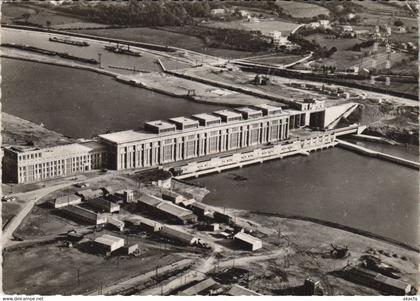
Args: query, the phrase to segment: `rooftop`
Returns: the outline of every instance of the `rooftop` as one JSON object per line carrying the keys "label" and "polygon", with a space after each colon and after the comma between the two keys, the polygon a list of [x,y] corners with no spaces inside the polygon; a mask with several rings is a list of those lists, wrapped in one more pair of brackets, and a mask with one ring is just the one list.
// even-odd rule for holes
{"label": "rooftop", "polygon": [[191,234],[178,229],[173,227],[167,226],[163,226],[161,230],[162,233],[167,235],[181,240],[189,243],[193,241],[196,237],[195,236]]}
{"label": "rooftop", "polygon": [[161,129],[159,130],[166,129],[173,129],[175,127],[174,124],[170,123],[166,121],[160,120],[155,120],[157,121],[153,121],[145,122],[145,125],[147,125],[155,127]]}
{"label": "rooftop", "polygon": [[175,216],[180,217],[191,215],[192,213],[190,210],[183,208],[172,203],[167,201],[163,201],[162,199],[162,202],[156,206],[157,208],[161,210],[169,213]]}
{"label": "rooftop", "polygon": [[190,118],[182,117],[175,117],[177,118],[172,118],[168,120],[171,121],[175,123],[183,124],[184,126],[189,125],[197,125],[198,127],[198,121]]}
{"label": "rooftop", "polygon": [[140,140],[149,138],[156,137],[156,134],[154,133],[143,131],[125,130],[127,131],[123,131],[106,134],[99,135],[102,139],[119,144],[124,143],[132,142]]}
{"label": "rooftop", "polygon": [[262,294],[259,294],[253,291],[241,286],[234,284],[231,289],[227,292],[227,295],[234,296],[259,296]]}
{"label": "rooftop", "polygon": [[243,116],[239,113],[229,110],[218,110],[220,111],[216,111],[213,113],[224,117],[230,118],[241,117]]}
{"label": "rooftop", "polygon": [[247,242],[251,244],[253,244],[261,241],[261,240],[257,238],[243,232],[239,232],[233,236],[235,237],[233,238],[239,239],[243,241]]}
{"label": "rooftop", "polygon": [[253,114],[257,113],[261,113],[261,110],[257,110],[249,107],[242,107],[238,108],[235,108],[236,111],[243,113]]}
{"label": "rooftop", "polygon": [[207,122],[212,121],[221,121],[220,117],[210,114],[206,113],[203,113],[199,114],[193,115],[194,118],[207,121]]}
{"label": "rooftop", "polygon": [[255,104],[257,105],[253,105],[253,107],[261,109],[270,110],[276,110],[281,109],[283,108],[267,104]]}
{"label": "rooftop", "polygon": [[92,149],[91,148],[78,143],[74,143],[72,144],[68,144],[45,148],[40,149],[35,147],[15,146],[14,146],[9,149],[17,153],[40,152],[41,150],[42,154],[42,158],[53,157],[60,155],[72,154],[79,153],[88,152]]}
{"label": "rooftop", "polygon": [[110,246],[116,243],[120,243],[125,240],[124,239],[119,237],[113,236],[106,234],[105,234],[101,236],[96,238],[94,241],[101,244]]}

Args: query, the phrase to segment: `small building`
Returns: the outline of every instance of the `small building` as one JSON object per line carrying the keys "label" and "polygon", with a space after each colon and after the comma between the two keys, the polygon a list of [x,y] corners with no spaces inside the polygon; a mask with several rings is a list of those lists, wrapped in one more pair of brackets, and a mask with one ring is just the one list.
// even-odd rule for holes
{"label": "small building", "polygon": [[208,206],[200,202],[194,201],[196,202],[191,203],[188,207],[191,211],[199,217],[203,217],[212,213]]}
{"label": "small building", "polygon": [[154,121],[146,122],[144,125],[146,130],[147,130],[154,133],[159,134],[165,133],[172,132],[176,131],[176,127],[175,124],[167,122],[168,121],[156,120],[158,121]]}
{"label": "small building", "polygon": [[234,109],[238,112],[241,113],[243,117],[245,120],[262,117],[262,112],[261,110],[257,110],[247,107],[242,107]]}
{"label": "small building", "polygon": [[349,25],[344,25],[340,28],[342,28],[342,31],[348,33],[353,32],[353,27]]}
{"label": "small building", "polygon": [[185,296],[205,295],[206,293],[210,291],[213,287],[218,286],[218,283],[211,278],[208,278],[204,280],[199,282],[192,286],[178,293],[178,295]]}
{"label": "small building", "polygon": [[176,228],[167,226],[163,226],[160,231],[162,235],[177,241],[181,243],[182,244],[189,245],[193,245],[197,243],[198,243],[199,239],[193,235],[189,233],[183,231]]}
{"label": "small building", "polygon": [[134,219],[129,219],[130,222],[136,226],[137,226],[146,231],[151,232],[158,232],[162,228],[162,224],[158,222],[151,219],[144,217],[138,216]]}
{"label": "small building", "polygon": [[127,247],[127,254],[129,255],[134,253],[139,250],[138,245],[139,244],[134,244],[132,245]]}
{"label": "small building", "polygon": [[137,203],[141,207],[171,220],[177,223],[184,224],[189,223],[193,223],[197,222],[197,216],[190,210],[184,208],[162,199],[151,195],[142,195]]}
{"label": "small building", "polygon": [[256,292],[248,289],[242,286],[235,284],[227,291],[226,295],[231,296],[261,296],[261,294],[259,294]]}
{"label": "small building", "polygon": [[125,242],[123,238],[121,238],[114,236],[106,234],[96,238],[94,241],[96,245],[106,253],[109,254],[123,247]]}
{"label": "small building", "polygon": [[90,223],[97,225],[101,224],[105,224],[107,221],[106,215],[100,214],[98,214],[94,212],[84,208],[77,206],[71,205],[61,208],[60,210],[65,213],[77,219],[81,220],[85,222]]}
{"label": "small building", "polygon": [[179,204],[183,202],[184,198],[181,194],[175,192],[170,190],[163,190],[162,193],[162,199],[172,202],[176,204]]}
{"label": "small building", "polygon": [[84,201],[85,201],[103,196],[104,193],[103,190],[99,189],[94,190],[90,189],[85,189],[87,190],[82,190],[75,193],[80,196],[81,196]]}
{"label": "small building", "polygon": [[110,216],[108,216],[107,219],[107,225],[109,225],[114,228],[121,232],[124,231],[125,223],[122,221],[114,217]]}
{"label": "small building", "polygon": [[114,212],[118,212],[120,209],[120,205],[117,204],[107,200],[105,198],[99,197],[101,198],[96,198],[88,200],[87,203],[89,206],[93,208],[102,212],[112,213]]}
{"label": "small building", "polygon": [[408,294],[411,290],[412,286],[406,282],[388,277],[381,274],[361,267],[355,266],[347,266],[344,271],[347,279],[351,281],[365,285],[386,293],[393,295],[404,295]]}
{"label": "small building", "polygon": [[226,223],[224,224],[229,224],[233,221],[233,217],[230,215],[223,212],[221,212],[217,210],[216,209],[213,213],[214,220],[217,222]]}
{"label": "small building", "polygon": [[240,232],[234,235],[234,240],[244,247],[245,248],[249,250],[254,251],[262,248],[262,242],[261,240],[243,232]]}
{"label": "small building", "polygon": [[71,205],[76,205],[81,203],[82,202],[81,197],[73,194],[73,195],[62,196],[55,199],[54,206],[54,208],[59,208]]}
{"label": "small building", "polygon": [[225,14],[226,12],[226,10],[222,8],[214,8],[216,9],[211,9],[210,11],[210,15],[213,16],[220,16]]}

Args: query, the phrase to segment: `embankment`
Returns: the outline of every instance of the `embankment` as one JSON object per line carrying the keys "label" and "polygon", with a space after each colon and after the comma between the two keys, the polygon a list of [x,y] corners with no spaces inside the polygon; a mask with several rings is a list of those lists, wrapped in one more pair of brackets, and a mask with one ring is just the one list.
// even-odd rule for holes
{"label": "embankment", "polygon": [[273,216],[282,218],[299,220],[312,222],[329,227],[349,232],[371,238],[382,241],[404,248],[408,250],[413,251],[420,253],[420,249],[419,248],[403,242],[367,231],[348,226],[344,225],[334,222],[327,221],[314,218],[296,215],[290,215],[277,213],[273,213],[258,211],[251,211],[251,213],[263,215],[268,216]]}

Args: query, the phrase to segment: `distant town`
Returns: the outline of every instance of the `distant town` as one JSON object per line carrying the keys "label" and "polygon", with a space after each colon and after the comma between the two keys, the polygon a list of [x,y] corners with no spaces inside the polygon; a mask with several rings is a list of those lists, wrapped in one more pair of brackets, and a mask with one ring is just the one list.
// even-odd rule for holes
{"label": "distant town", "polygon": [[296,1],[205,1],[179,2],[161,1],[87,3],[83,2],[3,3],[1,24],[2,90],[2,212],[3,290],[6,295],[178,295],[182,296],[343,295],[417,295],[419,242],[417,233],[418,173],[420,168],[418,148],[418,3],[413,1],[340,2]]}

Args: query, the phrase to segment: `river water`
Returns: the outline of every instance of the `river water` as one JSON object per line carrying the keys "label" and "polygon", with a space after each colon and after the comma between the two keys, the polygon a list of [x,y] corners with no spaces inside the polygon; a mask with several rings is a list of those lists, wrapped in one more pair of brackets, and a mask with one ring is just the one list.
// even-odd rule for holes
{"label": "river water", "polygon": [[2,58],[2,102],[4,111],[39,124],[43,123],[45,127],[71,137],[80,138],[89,138],[107,130],[122,130],[139,128],[146,121],[162,119],[211,111],[223,108],[219,106],[195,103],[186,99],[167,96],[143,89],[123,84],[110,77],[104,75],[86,71],[63,67]]}
{"label": "river water", "polygon": [[[359,155],[339,148],[313,153],[307,157],[299,156],[269,162],[219,174],[211,175],[196,179],[191,182],[204,184],[211,192],[205,199],[206,203],[229,207],[312,217],[335,222],[376,233],[414,245],[418,244],[418,171],[391,163]],[[44,123],[46,127],[72,137],[90,137],[106,130],[121,130],[140,127],[144,121],[171,117],[215,110],[221,107],[195,103],[183,99],[170,97],[122,84],[104,75],[73,69],[2,58],[2,99],[4,111],[38,123]],[[236,175],[242,176],[243,181],[238,181]]]}

